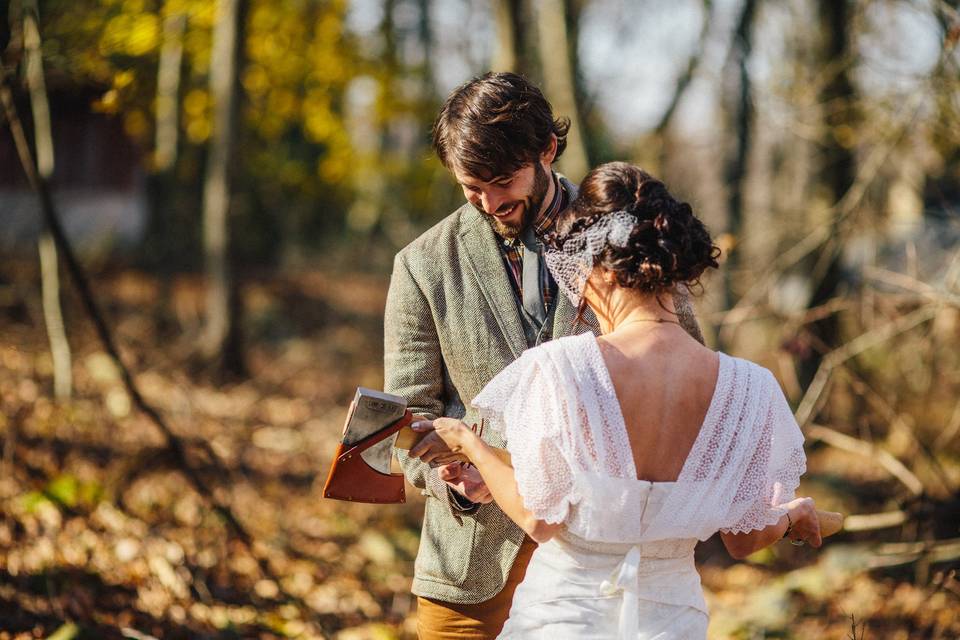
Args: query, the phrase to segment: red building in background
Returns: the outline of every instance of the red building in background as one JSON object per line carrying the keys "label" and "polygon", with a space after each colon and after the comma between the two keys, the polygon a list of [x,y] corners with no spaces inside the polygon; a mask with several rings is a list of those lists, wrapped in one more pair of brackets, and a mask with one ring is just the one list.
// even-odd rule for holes
{"label": "red building in background", "polygon": [[[134,244],[142,238],[147,222],[147,203],[142,151],[126,136],[119,118],[94,112],[90,105],[101,92],[94,90],[69,90],[52,88],[49,96],[56,171],[51,182],[54,200],[67,232],[79,250],[98,252]],[[38,199],[30,189],[19,161],[9,128],[4,126],[0,128],[0,250],[7,252],[21,250],[34,252],[41,219]],[[32,143],[32,136],[29,100],[22,93],[17,100],[19,113]]]}

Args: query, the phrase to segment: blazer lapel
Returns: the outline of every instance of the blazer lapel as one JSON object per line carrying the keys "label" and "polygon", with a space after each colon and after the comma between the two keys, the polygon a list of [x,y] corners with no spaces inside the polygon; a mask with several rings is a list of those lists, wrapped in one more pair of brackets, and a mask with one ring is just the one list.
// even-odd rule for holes
{"label": "blazer lapel", "polygon": [[494,232],[488,223],[472,208],[468,207],[463,214],[464,228],[459,237],[460,248],[476,278],[487,304],[515,358],[519,358],[527,346],[514,293],[507,274]]}
{"label": "blazer lapel", "polygon": [[581,321],[575,331],[573,325],[577,314],[577,310],[562,291],[558,291],[558,296],[553,325],[553,336],[561,337],[579,333],[592,332],[596,335],[600,335],[599,324],[592,310],[588,307],[584,312]]}
{"label": "blazer lapel", "polygon": [[558,337],[566,336],[572,334],[573,324],[576,314],[576,310],[565,294],[559,288],[557,292],[556,308],[553,325],[553,336]]}

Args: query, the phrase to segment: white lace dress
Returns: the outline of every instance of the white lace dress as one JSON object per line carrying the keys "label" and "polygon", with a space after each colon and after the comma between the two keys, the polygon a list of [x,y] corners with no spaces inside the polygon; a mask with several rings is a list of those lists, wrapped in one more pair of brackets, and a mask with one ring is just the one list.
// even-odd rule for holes
{"label": "white lace dress", "polygon": [[587,334],[562,338],[531,349],[492,380],[472,402],[492,426],[504,432],[524,506],[542,521],[566,524],[562,533],[535,551],[499,638],[548,638],[552,640],[606,638],[657,640],[706,638],[707,610],[693,556],[695,544],[719,531],[747,532],[777,522],[785,512],[773,506],[792,500],[805,466],[802,435],[774,376],[759,365],[721,353],[717,385],[701,429],[676,482],[651,482],[637,479],[630,444],[615,391],[595,336]]}

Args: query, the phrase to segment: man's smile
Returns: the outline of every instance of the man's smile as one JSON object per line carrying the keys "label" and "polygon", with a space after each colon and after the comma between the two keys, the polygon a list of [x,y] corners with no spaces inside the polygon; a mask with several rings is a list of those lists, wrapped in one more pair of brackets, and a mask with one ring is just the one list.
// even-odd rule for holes
{"label": "man's smile", "polygon": [[521,201],[517,201],[508,209],[502,212],[498,211],[491,214],[496,218],[500,219],[509,217],[514,214],[523,203]]}

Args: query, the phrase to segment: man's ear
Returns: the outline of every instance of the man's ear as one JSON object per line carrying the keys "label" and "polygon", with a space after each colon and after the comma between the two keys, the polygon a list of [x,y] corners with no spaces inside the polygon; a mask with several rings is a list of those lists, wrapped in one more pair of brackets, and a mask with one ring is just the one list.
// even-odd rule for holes
{"label": "man's ear", "polygon": [[550,165],[554,160],[556,156],[558,145],[558,141],[555,134],[551,133],[549,146],[540,154],[540,158],[541,162]]}

